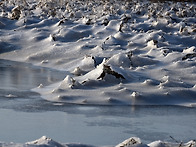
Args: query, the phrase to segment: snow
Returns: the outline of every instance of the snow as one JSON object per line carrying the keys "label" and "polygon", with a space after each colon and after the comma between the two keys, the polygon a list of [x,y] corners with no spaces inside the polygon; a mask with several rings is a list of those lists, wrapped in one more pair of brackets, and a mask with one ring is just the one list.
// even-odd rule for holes
{"label": "snow", "polygon": [[[140,138],[134,137],[130,137],[132,138],[127,139],[121,143],[115,146],[116,147],[180,147],[178,146],[185,147],[194,147],[196,146],[196,142],[193,140],[186,143],[180,142],[173,143],[160,141],[155,141],[148,144],[143,144]],[[94,146],[84,144],[80,144],[72,143],[63,144],[59,143],[48,137],[44,136],[43,136],[35,141],[27,142],[24,144],[6,143],[1,143],[0,141],[0,145],[6,147],[41,147],[92,147]]]}
{"label": "snow", "polygon": [[[0,59],[31,63],[36,66],[46,67],[65,72],[64,78],[59,82],[54,82],[49,85],[41,84],[31,90],[37,92],[46,100],[56,102],[87,105],[176,105],[191,107],[196,107],[196,38],[196,2],[174,2],[168,1],[163,3],[146,1],[89,1],[87,2],[74,0],[70,1],[59,0],[43,1],[30,0],[26,1],[2,0],[0,3]],[[48,146],[60,146],[62,145],[46,137],[39,138],[39,140],[27,143],[23,146],[33,146],[46,144]],[[139,143],[135,145],[123,143],[123,146],[142,146],[159,147],[166,146],[164,142],[158,141],[145,145]],[[10,93],[5,97],[12,98],[17,96]],[[12,146],[12,144],[5,144],[3,146]],[[189,142],[183,146],[190,146]]]}

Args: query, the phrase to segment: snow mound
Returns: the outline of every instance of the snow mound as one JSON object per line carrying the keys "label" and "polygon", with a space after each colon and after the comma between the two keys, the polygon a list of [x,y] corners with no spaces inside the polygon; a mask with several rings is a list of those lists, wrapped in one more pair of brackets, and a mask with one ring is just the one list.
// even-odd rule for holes
{"label": "snow mound", "polygon": [[39,139],[31,142],[27,142],[26,145],[29,146],[39,146],[52,147],[56,146],[57,147],[64,147],[66,146],[62,145],[59,143],[53,140],[52,139],[45,136],[44,136]]}
{"label": "snow mound", "polygon": [[190,141],[186,143],[180,142],[178,143],[174,142],[176,143],[168,142],[161,141],[159,140],[160,141],[155,141],[148,144],[143,144],[140,139],[141,138],[134,137],[132,137],[115,146],[116,147],[180,147],[178,146],[185,147],[194,147],[196,146],[196,142],[193,140]]}
{"label": "snow mound", "polygon": [[[196,56],[195,47],[196,47],[195,40],[196,6],[194,2],[176,2],[172,1],[156,2],[139,0],[138,2],[126,0],[122,1],[110,0],[112,1],[80,1],[76,0],[70,1],[57,0],[47,1],[26,0],[8,1],[0,1],[0,59],[10,60],[30,63],[39,66],[51,68],[64,71],[65,75],[63,79],[57,83],[52,83],[48,86],[39,85],[41,87],[33,89],[41,95],[45,100],[62,101],[76,104],[113,105],[170,105],[195,106],[196,100],[196,78],[195,60]],[[168,79],[162,77],[169,77]]]}
{"label": "snow mound", "polygon": [[[12,143],[6,143],[0,142],[0,145],[4,147],[93,147],[95,146],[91,145],[76,143],[59,143],[50,138],[46,137],[47,136],[42,136],[42,137],[34,141],[28,142],[24,143],[26,144]],[[142,143],[141,139],[137,137],[132,137],[128,139],[127,139],[121,143],[120,143],[114,147],[180,147],[196,147],[196,141],[192,140],[186,143],[180,142],[179,143],[175,142],[168,142],[160,141],[160,140],[152,142],[148,144],[146,144]],[[110,147],[112,146],[111,144]]]}

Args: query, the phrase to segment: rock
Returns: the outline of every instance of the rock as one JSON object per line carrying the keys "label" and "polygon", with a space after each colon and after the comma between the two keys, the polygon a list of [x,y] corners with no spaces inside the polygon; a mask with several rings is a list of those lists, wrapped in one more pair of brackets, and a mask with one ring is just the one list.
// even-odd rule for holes
{"label": "rock", "polygon": [[188,53],[190,54],[186,54],[183,58],[182,56],[182,60],[185,60],[189,58],[193,58],[196,57],[196,53]]}
{"label": "rock", "polygon": [[115,71],[114,71],[110,68],[111,67],[107,65],[103,65],[103,71],[99,77],[96,79],[102,79],[107,75],[105,74],[110,74],[114,76],[118,79],[121,78],[121,79],[125,79],[123,75],[120,74]]}
{"label": "rock", "polygon": [[21,13],[20,7],[18,6],[14,7],[12,10],[12,14],[11,19],[17,19],[17,21],[20,17]]}

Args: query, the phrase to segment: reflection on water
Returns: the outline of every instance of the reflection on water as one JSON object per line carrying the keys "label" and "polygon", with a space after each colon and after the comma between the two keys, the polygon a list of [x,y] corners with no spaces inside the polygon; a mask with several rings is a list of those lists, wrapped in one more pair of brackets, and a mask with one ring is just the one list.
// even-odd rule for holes
{"label": "reflection on water", "polygon": [[[47,85],[63,79],[66,73],[45,68],[36,67],[29,64],[0,60],[0,131],[0,140],[8,142],[25,142],[37,139],[44,135],[50,137],[59,142],[77,142],[95,145],[115,145],[128,138],[134,136],[139,137],[146,143],[156,140],[174,141],[170,137],[170,136],[185,142],[195,138],[196,134],[196,116],[195,118],[196,108],[190,108],[174,106],[112,106],[90,106],[70,105],[46,101],[39,96],[39,94],[30,91],[30,89],[36,87],[40,84]],[[11,94],[16,96],[8,97]]]}
{"label": "reflection on water", "polygon": [[21,109],[27,107],[31,110],[35,110],[39,105],[40,101],[45,101],[40,98],[39,94],[31,91],[30,89],[34,88],[40,85],[41,84],[45,86],[50,84],[61,80],[66,76],[66,72],[53,70],[52,69],[35,66],[34,66],[30,64],[5,60],[0,59],[0,108],[4,108]]}
{"label": "reflection on water", "polygon": [[18,62],[14,62],[0,59],[0,88],[7,89],[30,89],[36,87],[40,84],[47,85],[58,81],[63,79],[66,73],[64,72],[57,71],[46,68],[37,67],[30,64],[22,63]]}
{"label": "reflection on water", "polygon": [[20,109],[20,111],[15,111],[7,109],[0,109],[1,124],[0,127],[0,134],[1,140],[8,142],[12,141],[17,142],[25,142],[37,139],[44,135],[48,136],[61,143],[73,142],[97,145],[115,145],[124,140],[130,137],[136,136],[141,138],[144,143],[149,143],[156,140],[160,140],[173,142],[170,136],[180,141],[186,142],[190,140],[195,139],[196,133],[195,127],[196,117],[195,118],[196,108],[191,108],[164,106],[159,107],[157,106],[140,106],[136,107],[135,111],[131,111],[131,107],[123,106],[117,106],[113,107],[105,106],[72,106],[70,105],[57,107],[57,106],[51,104],[50,107],[44,106],[45,111],[31,112],[25,112],[29,109]]}

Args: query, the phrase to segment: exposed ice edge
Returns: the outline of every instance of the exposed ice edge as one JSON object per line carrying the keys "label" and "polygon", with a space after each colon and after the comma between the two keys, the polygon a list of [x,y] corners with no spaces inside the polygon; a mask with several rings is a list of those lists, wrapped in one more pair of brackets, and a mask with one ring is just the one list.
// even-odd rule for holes
{"label": "exposed ice edge", "polygon": [[[11,143],[6,143],[0,142],[0,146],[5,147],[96,147],[92,145],[91,145],[76,143],[59,143],[48,137],[44,136],[41,137],[41,138],[34,141],[23,143],[25,144]],[[161,141],[160,140],[152,142],[148,144],[143,144],[140,139],[141,138],[134,137],[130,137],[132,138],[127,139],[121,143],[120,143],[117,145],[112,147],[196,147],[196,141],[194,140],[192,140],[186,143],[180,142],[175,141],[175,143],[171,142],[167,142]],[[111,145],[109,146],[111,147]]]}

